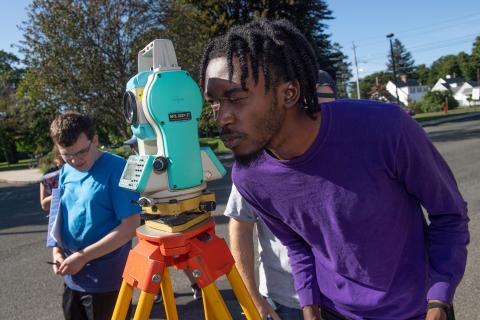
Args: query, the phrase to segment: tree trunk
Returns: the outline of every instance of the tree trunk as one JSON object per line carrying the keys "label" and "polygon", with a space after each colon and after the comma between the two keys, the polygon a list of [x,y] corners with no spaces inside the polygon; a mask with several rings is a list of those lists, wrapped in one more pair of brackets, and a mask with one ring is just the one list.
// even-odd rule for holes
{"label": "tree trunk", "polygon": [[17,164],[18,162],[17,152],[15,143],[9,143],[4,151],[4,156],[8,164]]}

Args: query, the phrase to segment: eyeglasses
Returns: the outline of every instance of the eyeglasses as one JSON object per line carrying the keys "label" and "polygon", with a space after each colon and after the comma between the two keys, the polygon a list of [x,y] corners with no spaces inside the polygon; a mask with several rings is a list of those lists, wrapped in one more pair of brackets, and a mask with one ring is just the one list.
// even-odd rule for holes
{"label": "eyeglasses", "polygon": [[66,160],[70,160],[76,158],[81,158],[85,156],[89,151],[92,144],[92,142],[91,140],[89,144],[86,148],[82,149],[76,153],[74,154],[60,154],[63,159]]}

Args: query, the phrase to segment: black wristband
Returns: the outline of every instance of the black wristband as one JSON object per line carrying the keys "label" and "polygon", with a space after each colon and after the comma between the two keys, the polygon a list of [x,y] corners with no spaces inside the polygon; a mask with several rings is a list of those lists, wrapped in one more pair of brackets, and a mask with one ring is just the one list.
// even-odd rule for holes
{"label": "black wristband", "polygon": [[448,320],[454,320],[455,318],[453,308],[453,307],[454,306],[443,303],[435,302],[429,302],[427,305],[427,310],[435,308],[439,308],[443,310],[446,313],[447,317]]}

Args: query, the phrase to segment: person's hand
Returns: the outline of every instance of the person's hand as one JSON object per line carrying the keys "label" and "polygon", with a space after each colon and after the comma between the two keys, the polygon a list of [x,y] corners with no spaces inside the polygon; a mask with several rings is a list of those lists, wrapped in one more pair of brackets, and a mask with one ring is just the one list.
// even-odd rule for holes
{"label": "person's hand", "polygon": [[321,320],[319,305],[308,305],[303,307],[303,314],[304,320]]}
{"label": "person's hand", "polygon": [[54,264],[52,265],[53,269],[53,272],[58,275],[60,275],[59,267],[63,262],[64,260],[63,251],[61,248],[55,247],[53,249],[53,255],[52,259]]}
{"label": "person's hand", "polygon": [[274,310],[273,307],[269,304],[267,300],[261,296],[257,296],[259,297],[252,297],[252,299],[259,313],[262,320],[272,319],[275,320],[282,320]]}
{"label": "person's hand", "polygon": [[[447,315],[445,311],[441,308],[432,308],[427,311],[426,320],[447,320]],[[430,300],[427,302],[432,303],[436,303],[443,304],[447,306],[448,306],[448,304],[442,301],[438,300]]]}
{"label": "person's hand", "polygon": [[425,320],[447,320],[447,316],[444,310],[440,308],[433,308],[428,310]]}
{"label": "person's hand", "polygon": [[75,252],[75,253],[71,255],[62,262],[58,269],[60,275],[73,275],[79,272],[84,266],[88,261],[86,259],[83,254],[79,253],[80,252]]}

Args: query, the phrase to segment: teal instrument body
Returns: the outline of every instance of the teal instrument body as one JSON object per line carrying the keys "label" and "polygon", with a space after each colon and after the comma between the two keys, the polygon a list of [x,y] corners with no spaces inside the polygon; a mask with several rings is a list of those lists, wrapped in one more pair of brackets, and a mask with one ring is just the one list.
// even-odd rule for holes
{"label": "teal instrument body", "polygon": [[207,181],[219,179],[226,174],[226,170],[210,148],[199,146],[198,127],[203,105],[203,98],[198,86],[188,73],[178,66],[171,40],[161,39],[150,42],[138,55],[138,73],[128,81],[123,100],[124,115],[138,141],[138,154],[130,156],[119,183],[121,187],[140,192],[149,203],[168,202],[194,197],[205,191]]}
{"label": "teal instrument body", "polygon": [[[133,77],[128,81],[126,86],[126,90],[129,91],[135,92],[138,98],[138,103],[141,104],[143,95],[143,92],[148,80],[148,77],[154,72],[150,71],[144,71],[139,73]],[[137,123],[131,126],[132,132],[138,139],[149,140],[155,140],[156,138],[155,132],[149,123]]]}
{"label": "teal instrument body", "polygon": [[198,133],[198,123],[202,109],[202,97],[198,86],[185,70],[173,70],[155,73],[144,95],[149,114],[154,122],[159,125],[163,139],[164,153],[169,162],[168,168],[169,186],[171,190],[191,188],[203,183],[203,174]]}

